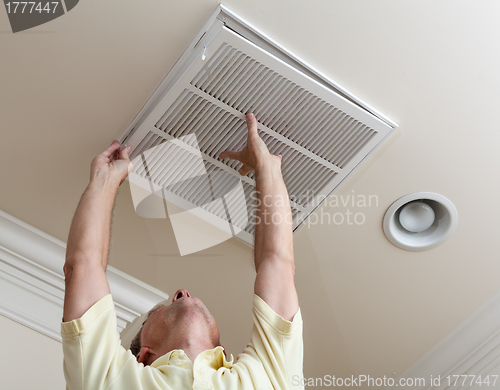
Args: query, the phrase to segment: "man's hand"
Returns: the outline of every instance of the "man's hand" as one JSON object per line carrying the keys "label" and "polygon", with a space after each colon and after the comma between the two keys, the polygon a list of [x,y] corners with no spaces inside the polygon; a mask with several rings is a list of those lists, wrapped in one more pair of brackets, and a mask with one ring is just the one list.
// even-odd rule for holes
{"label": "man's hand", "polygon": [[91,164],[91,182],[95,180],[110,180],[115,181],[121,184],[133,169],[133,165],[130,161],[128,156],[131,150],[130,146],[120,148],[120,144],[118,141],[114,140],[111,145],[100,154],[94,158]]}
{"label": "man's hand", "polygon": [[239,171],[240,175],[245,176],[253,169],[257,173],[262,172],[264,168],[275,164],[279,169],[281,165],[281,155],[276,156],[270,154],[267,147],[258,134],[257,129],[257,122],[253,113],[250,113],[246,115],[248,130],[247,145],[240,151],[225,151],[221,153],[219,157],[223,159],[228,158],[240,161],[243,165]]}

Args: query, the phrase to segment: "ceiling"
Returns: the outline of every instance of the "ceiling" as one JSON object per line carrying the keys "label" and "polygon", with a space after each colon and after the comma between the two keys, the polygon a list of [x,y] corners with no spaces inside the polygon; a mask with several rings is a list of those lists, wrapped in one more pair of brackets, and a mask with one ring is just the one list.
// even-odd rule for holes
{"label": "ceiling", "polygon": [[[500,135],[496,116],[500,86],[500,53],[495,49],[500,32],[500,4],[493,0],[477,3],[453,0],[412,2],[395,0],[248,1],[228,0],[225,5],[313,66],[399,124],[399,130],[342,186],[337,195],[375,195],[379,203],[370,207],[323,207],[323,213],[364,213],[364,225],[325,223],[303,228],[295,234],[296,283],[304,319],[305,376],[398,375],[500,289],[498,180]],[[1,47],[0,146],[0,209],[64,241],[79,198],[88,181],[90,161],[114,139],[119,138],[217,6],[214,0],[176,1],[87,0],[78,4],[69,14],[34,29],[12,35],[6,13],[0,12],[0,43]],[[251,248],[234,239],[190,256],[180,257],[169,220],[145,220],[135,214],[127,182],[121,187],[114,212],[110,264],[170,294],[181,287],[202,298],[214,315],[221,330],[223,344],[230,353],[238,354],[250,339],[251,303],[254,275]],[[437,248],[422,252],[408,252],[391,245],[382,232],[382,217],[389,206],[401,196],[418,191],[436,192],[453,201],[459,213],[458,227],[449,240]]]}

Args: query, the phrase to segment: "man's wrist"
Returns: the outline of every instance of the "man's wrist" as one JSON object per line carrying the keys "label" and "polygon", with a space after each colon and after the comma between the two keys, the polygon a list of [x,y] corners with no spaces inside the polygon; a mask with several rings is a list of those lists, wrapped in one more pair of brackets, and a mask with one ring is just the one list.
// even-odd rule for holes
{"label": "man's wrist", "polygon": [[120,180],[108,176],[106,177],[101,177],[98,175],[92,175],[89,183],[88,188],[92,190],[111,192],[117,193],[120,184]]}
{"label": "man's wrist", "polygon": [[257,165],[255,168],[255,175],[256,181],[267,180],[267,179],[274,180],[282,178],[280,164],[270,158],[269,160]]}

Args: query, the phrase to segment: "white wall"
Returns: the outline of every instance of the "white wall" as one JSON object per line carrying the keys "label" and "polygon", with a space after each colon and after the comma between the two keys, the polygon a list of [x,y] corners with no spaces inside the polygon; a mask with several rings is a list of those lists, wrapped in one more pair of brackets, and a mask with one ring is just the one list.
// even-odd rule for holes
{"label": "white wall", "polygon": [[52,390],[65,389],[65,383],[62,364],[63,358],[61,343],[18,323],[0,315],[0,344],[2,348],[2,355],[0,367],[0,378],[2,378],[2,388],[25,390],[31,389],[44,390]]}

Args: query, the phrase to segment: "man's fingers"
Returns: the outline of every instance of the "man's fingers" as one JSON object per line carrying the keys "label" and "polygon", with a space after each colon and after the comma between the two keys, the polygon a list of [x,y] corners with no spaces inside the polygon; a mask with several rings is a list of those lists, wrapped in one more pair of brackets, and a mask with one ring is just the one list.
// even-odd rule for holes
{"label": "man's fingers", "polygon": [[239,172],[241,176],[245,176],[253,169],[250,165],[244,164],[239,170]]}
{"label": "man's fingers", "polygon": [[128,171],[127,175],[131,173],[133,169],[133,165],[129,158],[129,153],[131,152],[131,148],[130,146],[126,146],[119,151],[119,155],[118,158],[129,162],[128,165],[127,169]]}
{"label": "man's fingers", "polygon": [[116,140],[114,140],[109,147],[104,150],[101,154],[101,156],[103,156],[107,158],[110,158],[120,147],[120,143]]}
{"label": "man's fingers", "polygon": [[257,121],[254,114],[252,113],[248,113],[247,112],[246,117],[247,126],[248,128],[250,134],[251,132],[257,134]]}
{"label": "man's fingers", "polygon": [[131,148],[130,146],[126,146],[120,150],[120,158],[123,159],[129,160],[129,154],[131,150]]}
{"label": "man's fingers", "polygon": [[219,156],[221,159],[230,158],[230,159],[239,160],[240,154],[240,152],[239,151],[229,150],[231,151],[226,151],[222,152]]}
{"label": "man's fingers", "polygon": [[131,147],[129,146],[125,146],[127,147],[122,148],[120,152],[120,158],[125,160],[129,162],[127,169],[129,175],[133,170],[133,165],[131,161],[130,163],[129,156],[130,151],[131,153]]}

